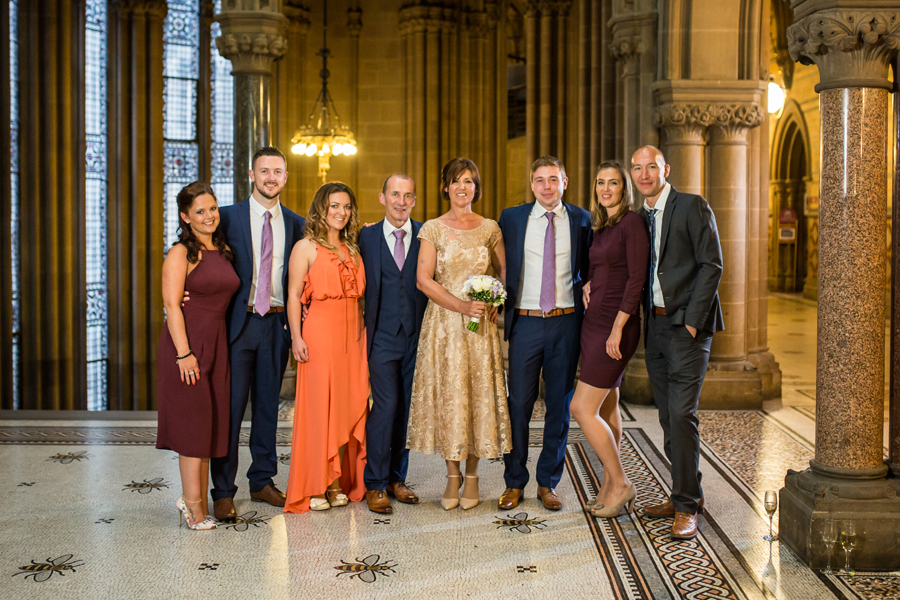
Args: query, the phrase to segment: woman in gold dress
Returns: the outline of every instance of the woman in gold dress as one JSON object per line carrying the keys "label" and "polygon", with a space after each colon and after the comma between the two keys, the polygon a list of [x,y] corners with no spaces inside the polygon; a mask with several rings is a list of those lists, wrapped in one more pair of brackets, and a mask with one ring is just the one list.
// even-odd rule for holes
{"label": "woman in gold dress", "polygon": [[[512,449],[503,361],[496,323],[496,312],[484,303],[467,299],[462,291],[465,280],[472,275],[486,274],[491,266],[500,281],[505,281],[505,255],[502,237],[498,224],[473,212],[471,205],[481,197],[481,182],[477,166],[467,158],[455,158],[442,168],[442,196],[451,206],[447,213],[423,224],[418,236],[421,242],[417,270],[417,286],[429,297],[420,336],[413,386],[407,444],[410,449],[427,454],[441,453],[447,465],[447,484],[440,503],[447,510],[460,506],[466,510],[479,503],[477,467],[479,458],[498,458]],[[475,332],[466,329],[471,316],[481,319],[479,330]],[[459,463],[465,461],[465,485]]]}

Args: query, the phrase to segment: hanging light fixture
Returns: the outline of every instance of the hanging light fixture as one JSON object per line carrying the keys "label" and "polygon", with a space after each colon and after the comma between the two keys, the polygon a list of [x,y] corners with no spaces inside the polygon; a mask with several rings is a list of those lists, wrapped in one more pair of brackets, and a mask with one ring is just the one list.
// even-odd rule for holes
{"label": "hanging light fixture", "polygon": [[322,57],[323,64],[321,72],[322,86],[305,125],[297,129],[291,141],[293,154],[318,157],[318,174],[325,184],[331,157],[341,155],[353,156],[357,151],[355,138],[349,127],[341,123],[327,85],[330,74],[327,67],[327,61],[330,51],[327,46],[327,0],[323,0],[323,47],[316,55]]}
{"label": "hanging light fixture", "polygon": [[776,82],[774,75],[770,75],[767,91],[768,91],[768,112],[778,118],[783,110],[785,103],[787,94],[785,89],[780,84]]}

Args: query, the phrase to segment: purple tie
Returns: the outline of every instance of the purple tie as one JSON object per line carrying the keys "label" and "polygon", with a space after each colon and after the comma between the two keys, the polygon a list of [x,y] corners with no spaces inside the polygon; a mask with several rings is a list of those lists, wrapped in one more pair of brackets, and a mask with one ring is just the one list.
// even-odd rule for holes
{"label": "purple tie", "polygon": [[554,220],[555,214],[552,212],[546,212],[544,216],[548,219],[548,225],[545,234],[544,241],[542,275],[542,281],[540,299],[540,308],[545,313],[549,313],[555,308],[556,300],[556,292],[555,288],[556,280],[556,254],[555,231]]}
{"label": "purple tie", "polygon": [[406,234],[406,230],[398,229],[393,232],[395,240],[393,252],[393,256],[398,269],[402,270],[405,260],[405,248],[403,243],[403,239]]}
{"label": "purple tie", "polygon": [[257,282],[257,291],[255,305],[255,309],[257,313],[264,315],[268,313],[270,306],[272,264],[273,250],[273,236],[272,227],[270,222],[271,216],[271,212],[265,211],[265,218],[262,231],[260,265]]}

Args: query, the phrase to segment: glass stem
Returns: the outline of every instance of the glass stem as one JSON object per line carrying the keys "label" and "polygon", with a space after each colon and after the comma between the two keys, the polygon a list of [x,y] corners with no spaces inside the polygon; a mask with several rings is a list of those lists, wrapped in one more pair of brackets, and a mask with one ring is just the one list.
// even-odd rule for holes
{"label": "glass stem", "polygon": [[772,540],[773,530],[772,532],[773,520],[773,515],[770,515],[769,539],[770,541]]}
{"label": "glass stem", "polygon": [[849,549],[845,548],[845,570],[848,574],[850,571],[850,553]]}
{"label": "glass stem", "polygon": [[829,544],[828,545],[828,565],[827,572],[830,573],[832,572],[831,562],[832,562],[833,547],[833,543]]}

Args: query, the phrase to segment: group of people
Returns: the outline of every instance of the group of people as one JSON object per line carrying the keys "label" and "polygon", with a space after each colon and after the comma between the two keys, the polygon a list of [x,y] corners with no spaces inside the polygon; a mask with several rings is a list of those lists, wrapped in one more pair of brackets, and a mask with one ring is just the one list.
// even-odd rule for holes
{"label": "group of people", "polygon": [[[634,508],[636,493],[618,457],[622,436],[618,387],[641,336],[640,311],[643,306],[647,366],[665,437],[664,451],[672,464],[672,493],[669,502],[643,509],[654,516],[674,516],[672,537],[693,538],[703,503],[696,411],[713,333],[723,328],[716,290],[723,266],[714,216],[703,197],[677,192],[666,182],[670,169],[659,149],[648,146],[635,151],[629,171],[618,161],[603,162],[595,172],[590,211],[562,201],[568,182],[562,161],[549,155],[535,160],[530,173],[535,201],[503,210],[498,223],[474,212],[483,191],[478,167],[469,159],[455,158],[442,167],[440,192],[448,212],[423,224],[411,219],[417,188],[410,176],[395,173],[385,180],[379,199],[386,213],[383,221],[361,227],[354,191],[342,183],[326,183],[317,191],[305,220],[279,203],[287,177],[285,158],[276,148],[263,148],[253,156],[251,198],[219,210],[211,188],[195,181],[179,193],[180,237],[163,264],[163,294],[168,320],[159,343],[159,447],[177,451],[184,490],[176,505],[191,529],[209,529],[234,518],[239,434],[248,399],[252,397],[249,484],[251,499],[283,507],[286,512],[322,511],[365,499],[370,511],[392,513],[391,499],[414,505],[420,498],[406,483],[410,451],[441,455],[446,464],[446,486],[439,501],[445,510],[474,508],[479,502],[478,459],[503,457],[505,486],[497,507],[510,510],[521,503],[528,480],[529,425],[543,375],[546,411],[542,445],[536,468],[537,498],[550,511],[563,507],[556,488],[562,477],[571,411],[603,464],[603,482],[589,509],[594,516],[611,518]],[[276,488],[275,432],[280,386],[289,352],[298,362],[290,473],[286,495]],[[506,286],[504,336],[509,342],[508,375],[505,371],[497,326],[498,308],[468,297],[463,289],[466,278],[491,272]],[[466,326],[472,318],[480,321],[476,332]],[[208,505],[210,471],[214,508]],[[637,205],[635,186],[646,200]]]}

